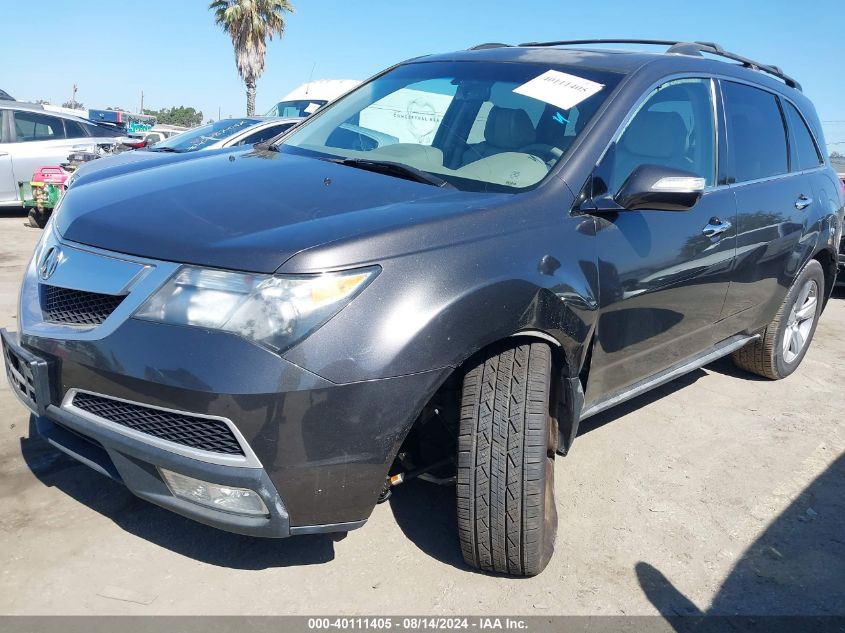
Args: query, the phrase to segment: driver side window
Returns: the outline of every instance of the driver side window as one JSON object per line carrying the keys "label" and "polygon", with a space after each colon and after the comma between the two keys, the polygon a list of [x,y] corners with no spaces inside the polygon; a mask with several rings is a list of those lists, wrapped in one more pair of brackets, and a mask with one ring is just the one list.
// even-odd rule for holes
{"label": "driver side window", "polygon": [[705,179],[706,186],[712,186],[715,181],[716,130],[710,79],[680,79],[661,85],[647,99],[629,122],[617,141],[605,155],[597,173],[605,186],[605,192],[615,195],[632,172],[641,165],[648,164],[683,170]]}

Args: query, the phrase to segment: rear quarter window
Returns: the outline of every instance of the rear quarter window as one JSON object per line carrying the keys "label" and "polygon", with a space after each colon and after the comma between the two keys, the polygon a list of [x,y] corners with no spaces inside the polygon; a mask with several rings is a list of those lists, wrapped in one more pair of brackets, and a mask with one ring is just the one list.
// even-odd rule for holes
{"label": "rear quarter window", "polygon": [[792,153],[793,170],[802,170],[815,168],[823,163],[822,156],[806,123],[796,108],[791,103],[783,101],[792,137],[791,149]]}

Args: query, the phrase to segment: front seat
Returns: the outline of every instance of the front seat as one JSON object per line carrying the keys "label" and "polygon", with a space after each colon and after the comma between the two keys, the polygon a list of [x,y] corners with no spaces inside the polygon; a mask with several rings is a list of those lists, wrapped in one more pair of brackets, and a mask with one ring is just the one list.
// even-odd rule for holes
{"label": "front seat", "polygon": [[467,164],[502,152],[515,151],[535,143],[536,139],[536,133],[528,113],[522,109],[515,109],[493,106],[489,112],[484,132],[484,142],[470,145],[463,155],[462,164]]}

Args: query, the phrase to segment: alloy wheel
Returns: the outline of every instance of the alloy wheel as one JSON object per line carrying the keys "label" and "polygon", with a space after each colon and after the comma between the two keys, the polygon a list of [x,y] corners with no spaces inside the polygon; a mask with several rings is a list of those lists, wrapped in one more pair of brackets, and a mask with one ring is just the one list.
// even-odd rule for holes
{"label": "alloy wheel", "polygon": [[791,364],[804,350],[811,332],[816,316],[819,293],[818,283],[811,278],[802,287],[791,309],[783,335],[783,361]]}

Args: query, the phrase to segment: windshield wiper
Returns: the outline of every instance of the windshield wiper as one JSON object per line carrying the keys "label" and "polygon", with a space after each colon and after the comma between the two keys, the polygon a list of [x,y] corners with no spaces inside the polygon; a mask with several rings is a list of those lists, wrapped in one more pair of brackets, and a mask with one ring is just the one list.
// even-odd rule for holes
{"label": "windshield wiper", "polygon": [[184,150],[177,149],[172,147],[164,146],[160,147],[152,146],[147,148],[148,151],[167,152],[179,153]]}
{"label": "windshield wiper", "polygon": [[370,159],[354,158],[347,158],[345,159],[324,159],[329,161],[344,165],[361,169],[398,177],[442,188],[456,188],[451,183],[435,175],[405,164],[391,161],[383,161]]}

